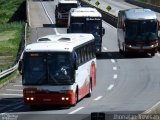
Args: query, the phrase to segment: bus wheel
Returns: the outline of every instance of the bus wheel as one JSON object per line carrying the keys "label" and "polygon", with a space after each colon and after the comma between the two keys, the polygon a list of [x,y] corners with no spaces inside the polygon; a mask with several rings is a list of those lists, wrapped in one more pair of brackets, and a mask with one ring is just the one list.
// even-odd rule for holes
{"label": "bus wheel", "polygon": [[123,46],[123,52],[124,56],[128,56],[128,51],[127,53],[124,43]]}
{"label": "bus wheel", "polygon": [[119,46],[119,53],[122,54],[123,52]]}
{"label": "bus wheel", "polygon": [[73,106],[75,106],[77,104],[78,100],[78,90],[76,90],[75,97],[75,102]]}
{"label": "bus wheel", "polygon": [[153,52],[152,51],[151,56],[155,56],[155,53]]}
{"label": "bus wheel", "polygon": [[38,108],[38,106],[34,105],[30,105],[30,108],[33,109],[33,110]]}
{"label": "bus wheel", "polygon": [[87,97],[91,97],[92,89],[92,82],[90,82],[89,87],[89,94],[88,92]]}

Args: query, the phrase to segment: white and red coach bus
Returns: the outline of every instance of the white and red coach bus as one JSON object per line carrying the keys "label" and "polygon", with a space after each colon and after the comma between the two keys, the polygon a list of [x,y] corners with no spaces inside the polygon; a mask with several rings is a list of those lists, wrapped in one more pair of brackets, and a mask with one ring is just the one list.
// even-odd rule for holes
{"label": "white and red coach bus", "polygon": [[57,105],[70,106],[74,105],[81,99],[86,96],[90,96],[92,91],[96,84],[96,60],[95,51],[94,36],[91,34],[62,34],[58,35],[49,35],[38,39],[38,42],[27,45],[22,58],[19,64],[19,70],[22,75],[22,83],[24,88],[23,91],[24,103],[33,107],[40,105]]}

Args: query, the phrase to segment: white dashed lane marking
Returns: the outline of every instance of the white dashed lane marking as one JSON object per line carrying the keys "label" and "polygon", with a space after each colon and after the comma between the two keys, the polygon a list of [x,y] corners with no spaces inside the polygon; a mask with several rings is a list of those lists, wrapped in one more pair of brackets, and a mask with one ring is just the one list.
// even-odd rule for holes
{"label": "white dashed lane marking", "polygon": [[67,114],[73,114],[79,111],[85,107],[80,107],[75,110]]}
{"label": "white dashed lane marking", "polygon": [[113,76],[113,79],[117,79],[118,77],[117,73],[116,75],[115,73]]}
{"label": "white dashed lane marking", "polygon": [[98,96],[98,97],[94,99],[96,101],[101,99],[102,97],[103,96]]}
{"label": "white dashed lane marking", "polygon": [[103,50],[107,51],[108,49],[105,47],[103,47]]}
{"label": "white dashed lane marking", "polygon": [[114,84],[112,84],[108,87],[107,91],[108,89],[110,91],[114,86]]}
{"label": "white dashed lane marking", "polygon": [[113,70],[117,70],[117,67],[113,67]]}
{"label": "white dashed lane marking", "polygon": [[113,59],[110,60],[112,61],[110,62],[115,63],[115,60]]}

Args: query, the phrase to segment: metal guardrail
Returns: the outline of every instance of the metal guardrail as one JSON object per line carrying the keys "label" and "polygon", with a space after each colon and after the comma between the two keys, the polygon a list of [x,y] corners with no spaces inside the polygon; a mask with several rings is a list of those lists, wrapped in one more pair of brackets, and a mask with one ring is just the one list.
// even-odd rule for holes
{"label": "metal guardrail", "polygon": [[19,54],[18,52],[17,57],[16,64],[12,67],[8,69],[3,71],[3,72],[0,73],[0,79],[10,74],[15,71],[18,67],[19,61],[23,52],[24,49],[26,45],[26,36],[27,26],[27,22],[24,27],[23,25],[23,29],[21,41],[21,45],[19,49]]}

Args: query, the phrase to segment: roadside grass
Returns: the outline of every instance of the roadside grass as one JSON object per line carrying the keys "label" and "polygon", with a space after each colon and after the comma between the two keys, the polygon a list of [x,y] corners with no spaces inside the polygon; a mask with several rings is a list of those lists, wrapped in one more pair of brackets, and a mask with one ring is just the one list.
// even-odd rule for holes
{"label": "roadside grass", "polygon": [[6,83],[7,82],[11,82],[16,78],[18,78],[20,74],[19,75],[18,71],[14,71],[14,72],[10,74],[7,76],[6,76],[0,80],[0,88],[4,86]]}
{"label": "roadside grass", "polygon": [[[0,0],[0,72],[1,72],[13,66],[15,63],[17,59],[17,56],[21,41],[22,37],[22,29],[23,31],[22,21],[26,21],[26,0]],[[3,84],[8,82],[8,80],[16,76],[17,76],[17,72],[18,71],[14,72],[9,75],[2,78],[0,78],[0,86]]]}
{"label": "roadside grass", "polygon": [[0,0],[0,24],[3,24],[9,22],[9,21],[13,16],[17,10],[18,10],[20,6],[25,0]]}
{"label": "roadside grass", "polygon": [[1,24],[0,27],[0,36],[3,36],[1,37],[0,38],[0,72],[9,68],[15,63],[18,51],[22,36],[22,24],[20,23],[10,23],[6,24]]}

